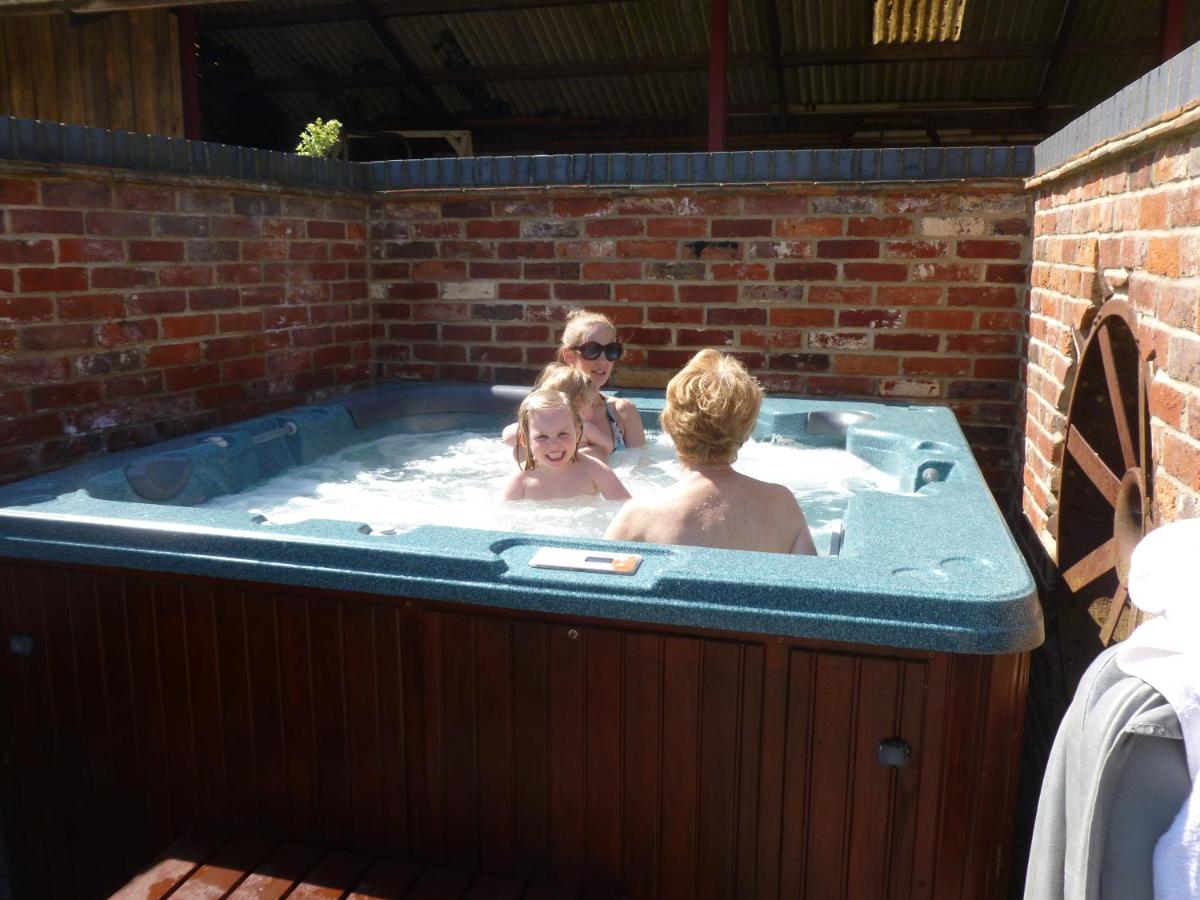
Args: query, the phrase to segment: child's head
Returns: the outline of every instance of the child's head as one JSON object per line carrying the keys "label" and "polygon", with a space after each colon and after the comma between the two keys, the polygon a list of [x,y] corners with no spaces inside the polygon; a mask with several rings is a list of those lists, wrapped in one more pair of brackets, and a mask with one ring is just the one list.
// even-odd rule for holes
{"label": "child's head", "polygon": [[561,391],[577,407],[593,404],[599,396],[599,392],[594,382],[579,369],[557,362],[552,362],[545,367],[535,381],[534,388]]}
{"label": "child's head", "polygon": [[557,468],[575,461],[583,430],[582,423],[574,404],[562,391],[542,388],[531,392],[522,403],[518,411],[518,453],[522,469],[527,471],[539,467]]}
{"label": "child's head", "polygon": [[710,349],[705,349],[696,354],[668,383],[661,423],[673,440],[679,457],[684,461],[701,464],[734,462],[739,450],[754,429],[763,398],[762,388],[737,359]]}
{"label": "child's head", "polygon": [[559,362],[574,367],[587,375],[599,388],[608,381],[615,363],[622,355],[623,348],[618,339],[617,331],[611,320],[602,314],[583,310],[575,310],[568,315],[557,357]]}

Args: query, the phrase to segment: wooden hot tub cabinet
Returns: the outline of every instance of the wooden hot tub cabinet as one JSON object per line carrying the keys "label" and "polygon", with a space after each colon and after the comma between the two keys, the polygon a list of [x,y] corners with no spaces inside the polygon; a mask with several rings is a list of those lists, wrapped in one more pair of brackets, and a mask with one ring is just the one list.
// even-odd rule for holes
{"label": "wooden hot tub cabinet", "polygon": [[[3,810],[17,898],[102,897],[126,880],[176,836],[195,825],[210,825],[642,898],[990,898],[1004,895],[1029,655],[972,656],[516,613],[482,607],[63,565],[0,564],[0,617],[6,649],[0,681],[3,753]],[[913,752],[905,768],[880,764],[880,740],[906,740]]]}

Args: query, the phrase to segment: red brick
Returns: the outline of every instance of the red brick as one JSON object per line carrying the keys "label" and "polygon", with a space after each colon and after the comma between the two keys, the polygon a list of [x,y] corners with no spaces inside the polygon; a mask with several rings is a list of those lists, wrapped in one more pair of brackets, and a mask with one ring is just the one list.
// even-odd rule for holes
{"label": "red brick", "polygon": [[928,306],[937,305],[941,302],[945,288],[940,287],[908,286],[898,287],[882,286],[877,289],[877,302],[882,305],[919,306]]}
{"label": "red brick", "polygon": [[652,306],[647,309],[647,317],[649,322],[659,324],[677,323],[698,324],[704,324],[705,310],[700,307],[685,307],[670,305],[668,306]]}
{"label": "red brick", "polygon": [[893,375],[899,372],[899,358],[895,356],[878,354],[852,354],[840,353],[832,356],[834,373],[849,375]]}
{"label": "red brick", "polygon": [[869,281],[888,282],[905,281],[908,277],[908,266],[900,264],[878,263],[848,263],[843,265],[843,272],[845,279],[853,281]]}
{"label": "red brick", "polygon": [[731,345],[733,341],[733,332],[728,330],[706,329],[690,329],[680,328],[677,335],[677,342],[679,346],[720,347]]}
{"label": "red brick", "polygon": [[48,239],[44,240],[15,239],[11,240],[0,240],[0,264],[24,264],[55,263],[54,242]]}
{"label": "red brick", "polygon": [[412,271],[412,277],[416,280],[426,279],[435,280],[465,280],[467,276],[467,266],[465,262],[456,261],[430,260],[414,264]]}
{"label": "red brick", "polygon": [[940,309],[938,310],[910,310],[906,313],[905,320],[906,327],[920,329],[953,330],[970,328],[974,318],[974,313],[969,311]]}
{"label": "red brick", "polygon": [[1146,268],[1150,273],[1174,277],[1178,277],[1180,270],[1179,237],[1174,236],[1168,237],[1151,237],[1148,244],[1146,262]]}
{"label": "red brick", "polygon": [[87,233],[123,237],[149,236],[151,232],[151,216],[145,213],[131,212],[89,212],[86,217]]}
{"label": "red brick", "polygon": [[957,241],[956,250],[957,256],[962,258],[999,259],[1020,259],[1024,250],[1022,243],[1015,241],[993,240],[964,240]]}
{"label": "red brick", "polygon": [[85,182],[45,182],[42,186],[42,205],[46,207],[87,208],[107,208],[111,206],[111,193],[108,185]]}
{"label": "red brick", "polygon": [[346,223],[310,220],[306,224],[306,236],[311,239],[342,240],[346,238]]}
{"label": "red brick", "polygon": [[910,240],[908,241],[885,241],[882,254],[886,257],[911,258],[933,258],[946,256],[949,246],[944,242],[921,240]]}
{"label": "red brick", "polygon": [[602,259],[614,256],[615,243],[610,240],[591,239],[593,240],[576,240],[559,242],[556,249],[558,257],[570,259]]}
{"label": "red brick", "polygon": [[714,219],[711,223],[711,234],[714,238],[731,237],[768,237],[772,235],[772,219]]}
{"label": "red brick", "polygon": [[617,237],[643,235],[646,230],[645,220],[634,218],[608,219],[590,220],[585,223],[585,232],[588,236],[597,237]]}
{"label": "red brick", "polygon": [[738,294],[738,289],[736,285],[679,285],[678,294],[680,302],[709,303],[736,303]]}
{"label": "red brick", "polygon": [[904,314],[899,310],[871,308],[873,309],[843,309],[838,312],[838,327],[894,328],[900,326]]}
{"label": "red brick", "polygon": [[787,195],[750,195],[745,198],[745,212],[752,215],[756,214],[777,215],[794,215],[807,213],[810,205],[806,194],[789,194]]}
{"label": "red brick", "polygon": [[328,260],[328,246],[325,242],[313,241],[290,241],[289,246],[289,260]]}
{"label": "red brick", "polygon": [[642,264],[638,262],[585,262],[582,268],[582,277],[586,279],[601,279],[613,281],[640,279],[642,275]]}
{"label": "red brick", "polygon": [[31,388],[30,398],[34,407],[40,409],[81,405],[100,401],[102,393],[102,386],[100,381],[86,381],[57,385],[44,385]]}
{"label": "red brick", "polygon": [[813,255],[811,242],[790,240],[777,240],[775,241],[753,242],[749,245],[749,259],[794,259],[809,258]]}
{"label": "red brick", "polygon": [[335,242],[330,244],[330,258],[334,260],[364,260],[366,257],[367,247],[364,242]]}
{"label": "red brick", "polygon": [[[263,315],[261,311],[253,311],[249,312],[223,313],[219,315],[219,331],[222,333],[242,331],[261,331],[263,324]],[[168,320],[164,320],[164,326]]]}
{"label": "red brick", "polygon": [[264,280],[262,269],[259,265],[247,263],[231,263],[216,265],[216,283],[224,285],[254,284]]}
{"label": "red brick", "polygon": [[201,343],[205,360],[219,360],[253,355],[256,351],[256,343],[252,336],[245,335],[241,336],[212,338]]}
{"label": "red brick", "polygon": [[59,240],[59,262],[120,262],[125,260],[125,250],[123,242],[119,240],[97,239],[72,239],[64,238]]}
{"label": "red brick", "polygon": [[679,245],[673,241],[618,241],[616,245],[616,255],[623,258],[646,259],[657,259],[670,260],[678,258],[679,252]]}
{"label": "red brick", "polygon": [[816,327],[833,326],[835,318],[834,311],[830,309],[814,308],[772,308],[769,312],[769,321],[772,326],[791,327]]}
{"label": "red brick", "polygon": [[946,349],[951,352],[994,355],[1015,353],[1017,348],[1017,340],[1015,335],[1007,334],[958,334],[948,336]]}
{"label": "red brick", "polygon": [[8,387],[43,385],[66,380],[69,372],[69,362],[67,358],[55,358],[40,357],[4,361],[0,360],[0,383]]}
{"label": "red brick", "polygon": [[23,268],[18,270],[18,281],[20,290],[26,292],[60,292],[88,290],[88,269],[80,267],[60,267],[53,268]]}
{"label": "red brick", "polygon": [[913,223],[910,219],[899,217],[850,217],[847,221],[847,234],[853,236],[903,236],[911,233]]}
{"label": "red brick", "polygon": [[612,291],[612,284],[607,282],[599,282],[597,283],[557,283],[553,285],[553,294],[556,299],[571,301],[607,301],[611,299]]}
{"label": "red brick", "polygon": [[999,379],[1014,379],[1018,378],[1023,367],[1023,362],[1015,358],[981,358],[974,361],[973,373],[976,378]]}
{"label": "red brick", "polygon": [[109,319],[120,318],[124,313],[124,305],[122,296],[118,294],[94,294],[90,295],[75,295],[57,299],[58,318],[70,320]]}
{"label": "red brick", "polygon": [[497,290],[498,299],[515,300],[546,300],[550,298],[550,285],[545,283],[511,282],[499,283]]}
{"label": "red brick", "polygon": [[181,241],[131,240],[128,244],[129,260],[135,262],[182,262],[184,254],[184,245]]}
{"label": "red brick", "polygon": [[84,234],[84,222],[83,213],[78,211],[26,210],[14,209],[9,211],[10,231],[15,234],[27,233]]}
{"label": "red brick", "polygon": [[962,376],[968,374],[972,361],[968,358],[961,358],[941,356],[908,356],[903,361],[903,373],[908,375],[929,376]]}
{"label": "red brick", "polygon": [[104,347],[114,347],[129,344],[142,343],[156,339],[159,333],[158,322],[153,319],[142,319],[140,320],[127,320],[105,323],[95,326],[97,345]]}
{"label": "red brick", "polygon": [[808,332],[804,330],[782,329],[774,329],[763,331],[752,329],[743,329],[740,334],[741,343],[748,347],[759,347],[789,350],[802,348]]}
{"label": "red brick", "polygon": [[484,221],[470,221],[466,223],[466,237],[471,238],[516,238],[520,236],[520,223],[515,220],[486,220]]}
{"label": "red brick", "polygon": [[988,282],[995,282],[1023,284],[1027,282],[1029,275],[1029,266],[1022,264],[988,264],[983,279]]}
{"label": "red brick", "polygon": [[441,203],[440,209],[442,218],[463,218],[468,219],[487,218],[492,216],[491,202],[484,200],[462,200],[460,201],[450,201]]}
{"label": "red brick", "polygon": [[902,332],[898,333],[880,332],[874,335],[873,344],[875,349],[880,350],[901,351],[934,352],[938,351],[940,346],[940,336],[936,334],[929,334]]}
{"label": "red brick", "polygon": [[216,330],[216,315],[187,315],[185,316],[170,316],[162,318],[162,334],[165,339],[175,339],[214,334]]}
{"label": "red brick", "polygon": [[155,188],[137,185],[119,184],[113,187],[113,208],[152,212],[170,212],[176,208],[176,197],[174,189],[164,188]]}
{"label": "red brick", "polygon": [[738,307],[738,308],[716,307],[707,310],[706,323],[710,325],[765,325],[767,320],[767,310],[761,307],[755,308]]}
{"label": "red brick", "polygon": [[128,315],[153,315],[180,312],[186,309],[186,293],[182,291],[155,291],[143,292],[139,291],[128,295],[125,301],[125,305]]}
{"label": "red brick", "polygon": [[281,304],[287,299],[285,290],[282,286],[270,285],[257,287],[244,287],[240,289],[241,305],[245,307],[256,306],[272,306]]}
{"label": "red brick", "polygon": [[877,393],[877,381],[871,378],[851,376],[826,376],[814,375],[808,379],[808,392],[815,395],[872,396]]}
{"label": "red brick", "polygon": [[578,280],[580,271],[580,263],[556,262],[558,263],[524,263],[524,278],[531,280]]}
{"label": "red brick", "polygon": [[441,241],[438,245],[438,256],[447,259],[487,259],[495,257],[495,248],[493,243],[480,241]]}
{"label": "red brick", "polygon": [[608,216],[614,212],[615,206],[613,200],[601,198],[572,198],[553,200],[553,213],[566,218],[593,217]]}
{"label": "red brick", "polygon": [[37,187],[37,182],[32,180],[12,178],[0,178],[0,205],[7,206],[31,206],[38,204]]}
{"label": "red brick", "polygon": [[625,283],[616,285],[615,294],[615,299],[620,302],[631,302],[662,303],[671,302],[674,298],[675,286],[670,284],[635,284]]}
{"label": "red brick", "polygon": [[830,237],[845,234],[845,220],[839,217],[805,217],[803,218],[781,219],[776,223],[775,234],[781,237]]}
{"label": "red brick", "polygon": [[221,365],[222,381],[244,381],[261,377],[266,373],[266,360],[262,357],[251,357],[241,359],[224,361]]}
{"label": "red brick", "polygon": [[135,268],[124,266],[92,268],[91,283],[94,288],[123,288],[154,287],[157,283],[157,272],[152,268],[145,267]]}
{"label": "red brick", "polygon": [[708,229],[708,220],[701,218],[672,217],[659,219],[655,218],[648,219],[646,223],[648,236],[655,237],[698,238],[706,236]]}
{"label": "red brick", "polygon": [[711,269],[713,280],[764,281],[770,278],[770,269],[764,264],[738,263],[731,264],[712,264]]}
{"label": "red brick", "polygon": [[880,250],[879,241],[863,240],[826,240],[817,242],[816,257],[823,259],[862,258],[878,258]]}
{"label": "red brick", "polygon": [[54,312],[54,301],[48,297],[23,296],[25,297],[0,298],[0,321],[23,322],[30,322],[53,318]]}
{"label": "red brick", "polygon": [[1023,329],[1025,315],[1020,312],[980,312],[979,317],[979,328],[984,330],[1005,331],[1019,331]]}
{"label": "red brick", "polygon": [[780,263],[775,266],[775,277],[777,281],[787,281],[791,280],[804,281],[837,281],[838,274],[837,265],[833,263],[823,262],[811,262],[809,263]]}
{"label": "red brick", "polygon": [[86,348],[93,345],[94,339],[93,326],[85,324],[54,324],[29,326],[21,330],[21,345],[25,351],[42,351]]}
{"label": "red brick", "polygon": [[207,217],[199,216],[165,215],[155,215],[154,220],[154,234],[163,237],[207,238],[210,234],[210,222]]}
{"label": "red brick", "polygon": [[545,326],[531,325],[498,325],[495,329],[497,341],[544,342],[550,339],[550,329]]}
{"label": "red brick", "polygon": [[771,353],[769,360],[769,368],[786,371],[824,372],[830,370],[830,358],[828,354],[800,353],[785,353]]}
{"label": "red brick", "polygon": [[923,263],[915,263],[911,269],[910,279],[915,282],[971,282],[980,280],[983,270],[981,266],[966,264],[938,263]]}
{"label": "red brick", "polygon": [[259,241],[247,241],[241,242],[241,259],[248,261],[257,261],[269,260],[280,261],[288,258],[288,242],[280,240],[261,240]]}
{"label": "red brick", "polygon": [[239,303],[238,289],[222,287],[208,289],[196,289],[188,291],[189,308],[195,311],[204,311],[237,307]]}
{"label": "red brick", "polygon": [[619,326],[626,325],[640,325],[643,320],[643,312],[642,307],[622,305],[615,306],[609,305],[593,305],[588,308],[594,311],[606,316],[613,322]]}
{"label": "red brick", "polygon": [[968,306],[1011,307],[1020,305],[1016,288],[989,286],[987,287],[949,287],[948,302],[950,306]]}
{"label": "red brick", "polygon": [[9,269],[0,269],[0,293],[15,293],[15,273]]}
{"label": "red brick", "polygon": [[810,287],[807,301],[812,305],[827,304],[843,306],[861,306],[871,304],[872,288],[863,286],[831,286],[822,285]]}
{"label": "red brick", "polygon": [[163,374],[167,391],[187,390],[218,383],[220,379],[220,370],[218,365],[214,363],[207,363],[166,369]]}

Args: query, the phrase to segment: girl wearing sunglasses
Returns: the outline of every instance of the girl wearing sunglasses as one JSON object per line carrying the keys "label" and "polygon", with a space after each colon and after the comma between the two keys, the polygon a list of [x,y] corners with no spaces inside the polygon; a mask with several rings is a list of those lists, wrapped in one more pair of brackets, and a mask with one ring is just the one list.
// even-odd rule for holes
{"label": "girl wearing sunglasses", "polygon": [[[558,355],[559,361],[580,371],[589,377],[599,390],[610,380],[614,365],[623,355],[623,346],[618,340],[616,328],[605,315],[585,310],[575,310],[567,318]],[[600,394],[596,403],[596,410],[607,423],[611,433],[614,450],[642,447],[646,441],[640,415],[633,402],[623,398],[607,398]]]}

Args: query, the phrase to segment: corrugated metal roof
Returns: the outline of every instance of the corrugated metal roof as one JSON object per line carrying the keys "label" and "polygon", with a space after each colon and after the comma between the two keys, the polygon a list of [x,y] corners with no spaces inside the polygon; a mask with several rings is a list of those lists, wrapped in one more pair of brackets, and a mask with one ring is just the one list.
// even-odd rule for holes
{"label": "corrugated metal roof", "polygon": [[[612,120],[636,129],[637,121],[703,121],[708,103],[709,0],[633,0],[598,2],[530,0],[531,8],[389,17],[388,27],[413,67],[427,76],[444,109],[432,116],[419,86],[404,83],[401,67],[364,20],[207,30],[205,37],[235,50],[253,63],[254,77],[288,116],[303,121],[335,101],[345,104],[357,130],[412,121],[488,121],[516,118],[512,130],[531,129],[530,118]],[[1090,43],[1085,55],[1067,54],[1056,64],[1046,96],[1041,96],[1068,0],[794,0],[730,0],[728,99],[733,115],[771,117],[787,102],[798,141],[804,139],[806,109],[846,116],[850,132],[863,120],[885,130],[890,124],[885,104],[924,105],[932,122],[947,118],[938,105],[1007,102],[1030,113],[1050,104],[1074,105],[1054,113],[1069,119],[1155,66],[1158,57],[1118,52],[1121,45],[1154,51],[1161,0],[1091,0],[1080,7],[1064,43],[1075,48]],[[261,0],[212,8],[214,17],[253,11],[285,18],[299,10],[325,10],[338,0]],[[1200,37],[1200,4],[1190,4],[1184,29],[1188,38]],[[897,47],[920,58],[880,60],[877,54]],[[493,78],[450,82],[452,75],[492,70]],[[542,124],[561,149],[571,130]],[[919,114],[900,110],[889,118],[897,129]],[[346,87],[357,76],[374,77],[371,85]],[[674,71],[654,71],[657,61],[675,61]],[[955,111],[954,120],[969,127],[970,113]],[[452,2],[454,10],[489,4]],[[394,11],[398,0],[376,0]],[[780,97],[779,58],[785,62]],[[590,66],[593,70],[572,74],[572,67]],[[857,104],[873,105],[859,117]],[[343,1],[349,17],[357,7]],[[522,68],[539,77],[520,78]]]}

